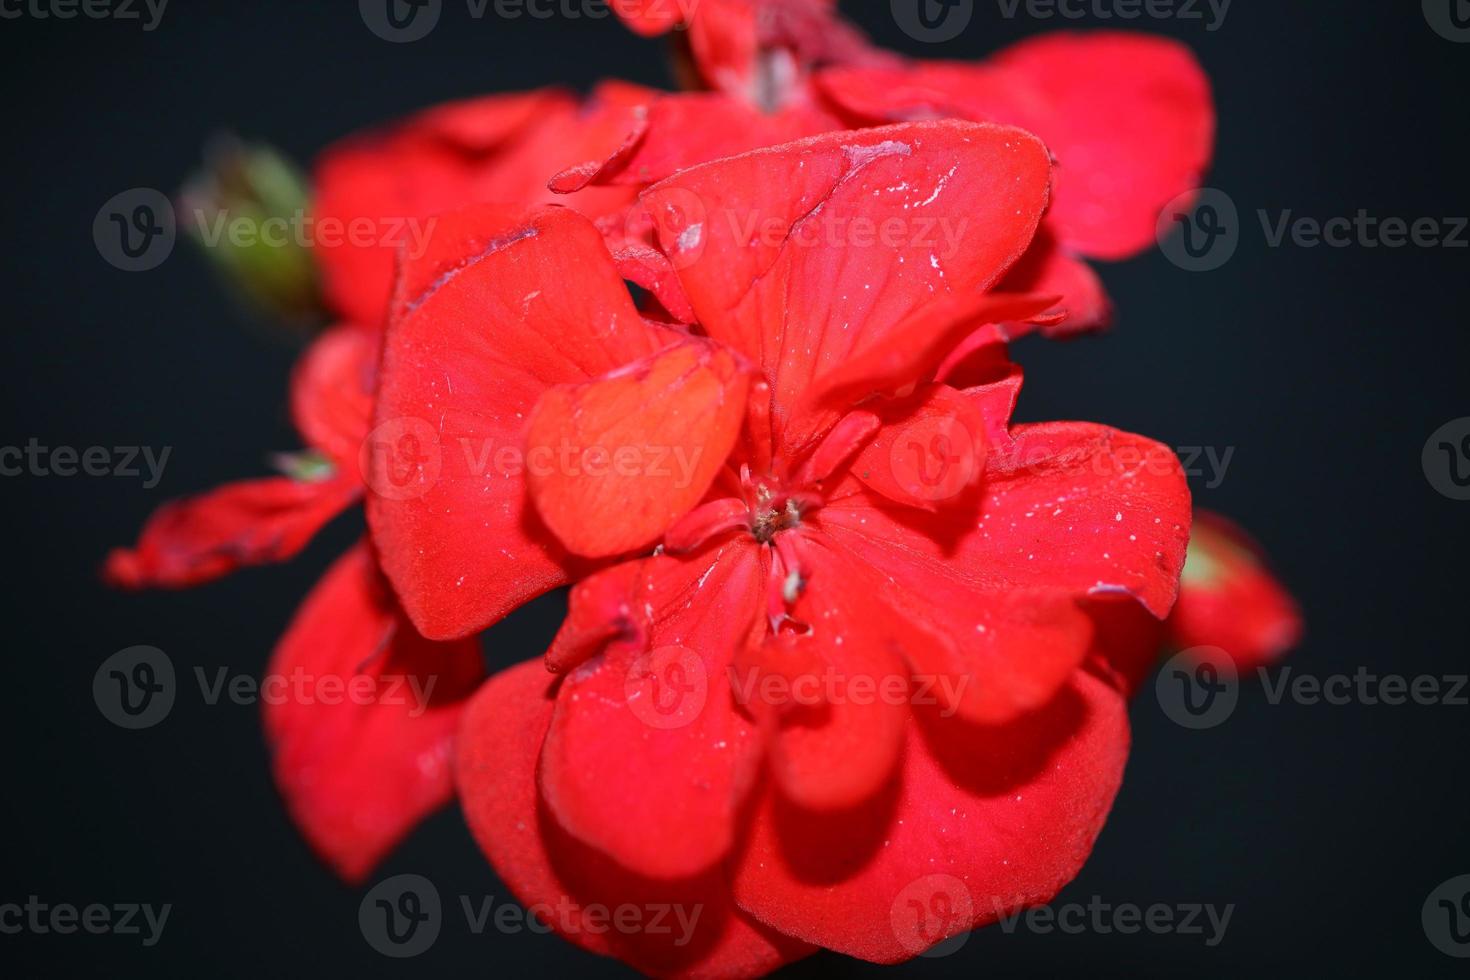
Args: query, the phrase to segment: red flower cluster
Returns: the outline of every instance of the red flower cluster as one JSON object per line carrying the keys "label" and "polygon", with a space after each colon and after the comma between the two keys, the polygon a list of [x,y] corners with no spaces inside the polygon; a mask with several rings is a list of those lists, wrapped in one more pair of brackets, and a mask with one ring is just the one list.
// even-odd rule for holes
{"label": "red flower cluster", "polygon": [[[272,705],[265,720],[278,784],[306,838],[348,879],[359,880],[427,812],[458,794],[478,843],[517,896],[570,940],[656,975],[760,975],[819,946],[886,964],[1053,895],[1085,861],[1120,783],[1128,740],[1125,698],[1165,643],[1218,645],[1247,660],[1279,655],[1299,630],[1295,608],[1237,534],[1212,518],[1190,542],[1190,492],[1172,452],[1143,438],[1090,423],[1012,424],[1021,379],[1006,342],[1034,328],[1054,336],[1105,325],[1109,302],[1084,258],[1125,258],[1148,245],[1160,207],[1194,187],[1210,156],[1213,122],[1207,83],[1178,45],[1123,33],[1042,37],[980,65],[909,62],[872,48],[822,0],[705,0],[690,9],[620,0],[614,7],[641,34],[675,29],[695,91],[670,94],[609,82],[584,101],[552,90],[458,102],[330,148],[316,170],[315,213],[342,221],[425,220],[429,233],[415,250],[349,243],[317,250],[327,298],[343,322],[313,343],[292,381],[292,412],[309,452],[292,458],[288,475],[240,483],[160,510],[135,548],[110,555],[107,577],[126,586],[183,586],[293,555],[334,515],[364,499],[371,535],[328,571],[282,639],[270,670],[410,675],[435,681],[430,705]],[[571,584],[568,619],[547,654],[483,682],[475,635],[531,597]],[[692,932],[592,928],[590,911],[633,903],[698,909]]]}

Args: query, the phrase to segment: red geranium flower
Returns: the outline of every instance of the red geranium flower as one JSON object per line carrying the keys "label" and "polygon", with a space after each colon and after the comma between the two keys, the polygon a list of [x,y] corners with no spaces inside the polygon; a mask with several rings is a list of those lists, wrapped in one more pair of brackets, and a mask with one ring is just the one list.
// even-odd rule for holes
{"label": "red geranium flower", "polygon": [[[949,357],[980,325],[1037,316],[1055,297],[989,292],[1028,247],[1047,204],[1050,162],[1039,140],[1018,129],[959,122],[932,122],[828,135],[695,167],[642,195],[699,327],[689,334],[640,318],[591,224],[571,211],[546,210],[520,222],[493,208],[444,218],[427,257],[404,263],[394,301],[375,422],[415,437],[412,454],[387,451],[374,466],[399,467],[394,492],[369,496],[369,517],[385,568],[419,629],[441,639],[474,632],[528,597],[602,564],[573,590],[570,615],[547,656],[559,679],[528,663],[492,679],[472,705],[459,745],[458,786],[475,837],[515,893],[570,939],[656,974],[753,975],[820,945],[878,962],[901,961],[937,941],[1050,897],[1084,861],[1120,781],[1128,738],[1124,702],[1094,644],[1093,612],[1136,601],[1157,618],[1172,606],[1189,528],[1188,487],[1166,448],[1089,423],[1008,424],[1021,379],[997,344]],[[592,929],[588,909],[644,901],[702,909],[693,937]],[[916,919],[909,902],[947,915]]]}
{"label": "red geranium flower", "polygon": [[[273,775],[291,814],[313,848],[345,879],[360,880],[422,817],[451,799],[450,747],[465,701],[485,676],[477,643],[471,640],[435,644],[422,638],[407,620],[382,577],[369,544],[363,540],[337,561],[310,593],[276,647],[266,673],[309,692],[264,701],[264,725],[273,752]],[[293,558],[325,524],[361,499],[364,487],[358,453],[367,435],[380,335],[344,325],[325,332],[302,357],[292,379],[291,404],[295,426],[313,450],[290,461],[294,475],[244,481],[162,507],[147,523],[135,548],[113,550],[103,573],[111,583],[130,588],[191,586],[215,579],[243,567]],[[344,682],[359,677],[371,679],[380,698],[320,697],[316,685],[324,679]]]}

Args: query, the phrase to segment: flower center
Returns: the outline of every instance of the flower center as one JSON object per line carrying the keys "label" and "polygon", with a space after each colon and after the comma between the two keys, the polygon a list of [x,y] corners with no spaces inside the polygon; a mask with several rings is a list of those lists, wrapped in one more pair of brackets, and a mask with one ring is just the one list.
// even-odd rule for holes
{"label": "flower center", "polygon": [[750,511],[750,525],[753,536],[761,543],[769,543],[779,532],[800,526],[804,514],[818,506],[821,502],[814,494],[788,491],[776,488],[764,482],[747,483],[747,500]]}
{"label": "flower center", "polygon": [[752,521],[752,532],[759,542],[768,543],[777,532],[798,526],[801,518],[801,508],[796,499],[789,496],[782,507],[769,507],[757,510]]}

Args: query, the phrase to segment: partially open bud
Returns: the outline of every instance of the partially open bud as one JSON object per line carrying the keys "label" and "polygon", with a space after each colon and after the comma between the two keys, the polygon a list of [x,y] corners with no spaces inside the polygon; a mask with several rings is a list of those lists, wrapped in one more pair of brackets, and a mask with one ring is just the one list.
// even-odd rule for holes
{"label": "partially open bud", "polygon": [[206,149],[204,167],[187,181],[180,193],[179,218],[189,236],[202,247],[220,273],[256,306],[297,326],[317,326],[323,321],[317,268],[310,250],[308,214],[309,188],[302,173],[270,146],[246,143],[229,135],[216,138]]}
{"label": "partially open bud", "polygon": [[278,472],[299,482],[322,482],[335,476],[337,471],[335,465],[329,457],[317,450],[304,450],[292,453],[277,453],[272,455],[271,463]]}
{"label": "partially open bud", "polygon": [[1216,648],[1225,650],[1239,669],[1249,669],[1278,660],[1299,641],[1302,630],[1302,615],[1289,591],[1274,577],[1258,547],[1242,530],[1218,515],[1196,510],[1178,601],[1168,621],[1169,642],[1177,649]]}

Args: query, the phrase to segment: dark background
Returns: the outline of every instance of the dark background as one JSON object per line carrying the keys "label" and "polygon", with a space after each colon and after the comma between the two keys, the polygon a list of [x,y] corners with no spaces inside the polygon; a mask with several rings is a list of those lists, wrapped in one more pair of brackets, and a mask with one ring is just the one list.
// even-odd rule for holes
{"label": "dark background", "polygon": [[[162,485],[146,491],[138,479],[3,477],[8,674],[0,690],[5,733],[1,901],[174,903],[158,946],[121,936],[0,936],[0,971],[8,975],[439,975],[528,971],[627,972],[548,935],[471,935],[453,910],[436,946],[417,960],[391,961],[368,948],[356,924],[361,891],[344,888],[311,858],[274,795],[255,707],[207,706],[187,686],[167,721],[141,733],[115,729],[92,703],[92,673],[111,652],[144,642],[163,648],[186,676],[195,666],[257,675],[296,603],[358,528],[335,525],[295,561],[181,594],[113,595],[96,582],[96,563],[163,500],[264,471],[267,453],[295,447],[282,396],[294,349],[236,308],[188,246],[150,273],[119,272],[92,245],[92,217],[112,194],[138,185],[171,190],[196,163],[202,140],[223,127],[274,142],[301,162],[347,131],[449,97],[615,75],[667,85],[662,46],[635,38],[610,19],[471,20],[462,0],[447,0],[439,29],[420,42],[393,46],[368,33],[351,1],[172,2],[156,32],[117,20],[0,20],[5,142],[0,182],[6,202],[1,266],[4,444],[173,446]],[[1101,271],[1123,317],[1111,337],[1059,346],[1027,341],[1015,353],[1030,370],[1022,417],[1102,420],[1181,446],[1237,447],[1222,485],[1196,488],[1198,502],[1236,517],[1265,541],[1308,614],[1308,636],[1291,663],[1297,673],[1466,673],[1464,549],[1470,506],[1435,493],[1421,469],[1420,448],[1441,423],[1470,414],[1466,380],[1470,250],[1268,247],[1254,211],[1437,218],[1470,214],[1464,136],[1470,49],[1431,32],[1418,4],[1239,3],[1216,32],[1193,20],[1111,22],[1187,40],[1212,76],[1220,116],[1211,184],[1230,193],[1242,213],[1240,250],[1221,270],[1191,275],[1155,252]],[[1235,904],[1225,941],[1208,949],[1200,936],[978,932],[956,954],[897,967],[905,975],[1463,976],[1468,963],[1437,953],[1420,927],[1420,907],[1435,885],[1470,870],[1467,707],[1269,704],[1259,684],[1246,684],[1236,713],[1219,728],[1190,732],[1167,720],[1149,688],[1134,702],[1135,746],[1123,789],[1091,861],[1057,902]],[[452,808],[423,826],[380,871],[427,873],[444,897],[504,895]],[[977,57],[1012,40],[1074,22],[1005,17],[987,1],[958,40],[931,46],[906,38],[877,1],[852,12],[884,44],[924,57]],[[491,632],[486,649],[497,666],[540,654],[556,623],[561,599],[551,596]],[[879,975],[881,969],[827,954],[789,969],[790,975]]]}

